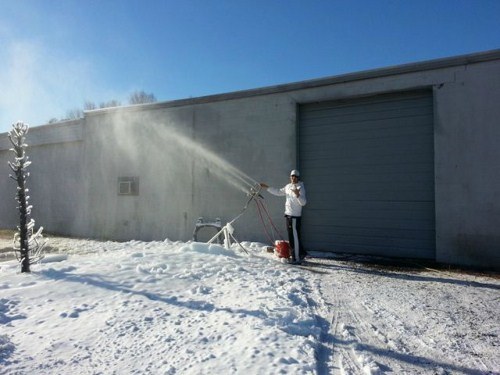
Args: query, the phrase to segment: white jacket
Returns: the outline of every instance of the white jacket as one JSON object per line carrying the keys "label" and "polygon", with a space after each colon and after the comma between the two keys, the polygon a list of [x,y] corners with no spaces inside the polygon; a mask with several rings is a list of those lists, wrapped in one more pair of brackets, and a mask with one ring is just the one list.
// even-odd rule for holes
{"label": "white jacket", "polygon": [[266,190],[270,193],[277,196],[286,196],[285,209],[285,215],[297,217],[300,217],[302,213],[302,207],[306,205],[307,201],[306,197],[306,193],[303,182],[299,181],[295,186],[300,190],[299,196],[298,198],[292,190],[294,185],[295,184],[290,183],[280,189],[270,187]]}

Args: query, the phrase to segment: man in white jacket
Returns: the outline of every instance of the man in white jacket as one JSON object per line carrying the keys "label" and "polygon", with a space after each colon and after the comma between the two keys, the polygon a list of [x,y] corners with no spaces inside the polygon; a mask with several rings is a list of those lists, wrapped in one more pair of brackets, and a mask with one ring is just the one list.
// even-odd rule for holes
{"label": "man in white jacket", "polygon": [[285,209],[285,216],[290,246],[292,250],[293,263],[300,263],[306,255],[306,253],[301,244],[301,239],[300,241],[302,207],[306,205],[307,201],[306,197],[306,193],[303,182],[299,181],[300,174],[298,170],[292,170],[290,174],[290,183],[280,189],[270,187],[264,183],[260,183],[261,187],[266,189],[270,193],[277,196],[286,196]]}

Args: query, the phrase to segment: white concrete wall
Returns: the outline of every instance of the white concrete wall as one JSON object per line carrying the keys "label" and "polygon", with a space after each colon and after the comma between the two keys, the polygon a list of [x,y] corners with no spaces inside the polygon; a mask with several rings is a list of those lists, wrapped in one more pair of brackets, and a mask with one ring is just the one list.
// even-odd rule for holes
{"label": "white concrete wall", "polygon": [[[69,234],[76,233],[75,221],[78,216],[75,206],[82,196],[81,186],[82,134],[83,120],[77,120],[39,127],[30,128],[26,140],[28,145],[26,152],[32,163],[27,170],[30,174],[27,180],[27,186],[30,198],[29,203],[33,206],[32,217],[35,221],[36,227],[43,226],[46,232]],[[11,172],[7,162],[13,160],[14,156],[13,152],[8,151],[11,146],[6,134],[0,136],[0,190],[2,199],[0,199],[0,228],[15,229],[19,222],[19,215],[15,199],[17,183],[8,177]]]}
{"label": "white concrete wall", "polygon": [[6,136],[3,139],[2,147],[0,147],[0,224],[0,228],[7,229],[15,229],[18,224],[19,219],[19,215],[16,209],[17,203],[15,200],[17,183],[12,179],[10,179],[8,175],[13,173],[8,165],[8,161],[13,161],[14,155],[13,153],[8,151],[10,144]]}
{"label": "white concrete wall", "polygon": [[[236,217],[246,201],[245,193],[232,183],[231,174],[205,156],[211,152],[254,179],[279,187],[287,182],[289,170],[297,166],[296,112],[298,103],[353,98],[431,87],[434,92],[435,126],[436,258],[440,262],[500,268],[500,179],[499,175],[500,141],[500,51],[408,65],[337,77],[215,96],[133,107],[94,111],[86,114],[83,122],[42,127],[31,133],[33,167],[32,192],[35,218],[38,223],[55,232],[80,236],[125,240],[129,239],[158,240],[164,239],[187,240],[191,238],[196,220],[199,216],[212,219],[219,216],[224,223]],[[235,224],[236,236],[243,240],[268,241],[255,210],[253,205]],[[5,136],[0,135],[0,189],[3,197],[15,194],[14,182],[9,179],[6,165]],[[140,177],[139,196],[118,196],[117,181],[122,176]],[[17,223],[14,199],[1,199],[0,227],[13,227]],[[282,222],[283,200],[264,194],[271,215],[284,233]],[[45,171],[37,174],[34,169],[39,167]],[[58,164],[57,160],[65,160],[67,164]]]}
{"label": "white concrete wall", "polygon": [[[83,235],[119,239],[162,239],[191,240],[197,218],[201,216],[207,219],[221,218],[224,223],[237,216],[246,202],[248,186],[239,187],[231,172],[218,161],[229,163],[252,179],[286,184],[288,170],[295,166],[295,148],[288,146],[295,143],[295,104],[285,96],[275,95],[268,97],[257,97],[156,109],[138,108],[90,113],[86,117],[85,145],[83,166],[86,196],[85,204],[81,207]],[[248,213],[235,223],[236,236],[249,240],[263,240],[263,229],[252,206]],[[117,179],[122,176],[135,176],[140,178],[139,196],[121,196],[117,194]],[[282,211],[282,202],[272,201],[270,206]],[[211,160],[210,153],[217,156],[219,161]]]}
{"label": "white concrete wall", "polygon": [[437,260],[448,263],[500,267],[500,60],[465,66],[458,70],[454,81],[445,83],[435,89],[436,114],[435,137],[436,205]]}

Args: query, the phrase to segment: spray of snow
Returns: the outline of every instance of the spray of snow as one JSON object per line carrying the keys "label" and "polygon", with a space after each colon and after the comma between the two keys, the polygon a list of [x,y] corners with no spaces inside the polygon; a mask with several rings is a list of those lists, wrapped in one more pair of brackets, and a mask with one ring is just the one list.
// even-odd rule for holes
{"label": "spray of snow", "polygon": [[[165,161],[163,173],[169,173],[169,163],[175,163],[196,164],[197,168],[205,168],[215,175],[222,181],[243,192],[248,192],[250,188],[258,184],[255,180],[243,172],[230,162],[221,156],[221,152],[215,152],[199,141],[196,141],[192,135],[188,133],[189,125],[178,119],[172,120],[167,118],[159,119],[153,114],[141,112],[139,118],[135,118],[133,114],[119,112],[109,116],[112,128],[118,150],[127,155],[132,164],[139,163],[143,169],[149,166],[143,163],[143,158],[141,147],[147,147],[151,159],[160,158]],[[143,146],[139,144],[141,138],[145,138],[149,144]],[[146,129],[144,123],[148,125]]]}
{"label": "spray of snow", "polygon": [[174,131],[169,131],[166,136],[171,140],[179,144],[183,149],[185,153],[193,155],[200,164],[211,169],[222,181],[225,181],[243,192],[248,192],[249,188],[253,187],[258,183],[256,181],[237,168],[232,164],[204,146],[200,143],[193,140]]}

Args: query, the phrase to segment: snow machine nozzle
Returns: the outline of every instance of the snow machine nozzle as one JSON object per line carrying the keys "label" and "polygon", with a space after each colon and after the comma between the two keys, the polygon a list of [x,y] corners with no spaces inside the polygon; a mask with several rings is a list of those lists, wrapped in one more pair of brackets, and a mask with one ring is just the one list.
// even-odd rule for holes
{"label": "snow machine nozzle", "polygon": [[255,185],[251,187],[247,194],[248,197],[255,198],[260,197],[258,198],[264,199],[264,198],[260,193],[260,192],[262,188],[260,185],[261,184],[256,183]]}

